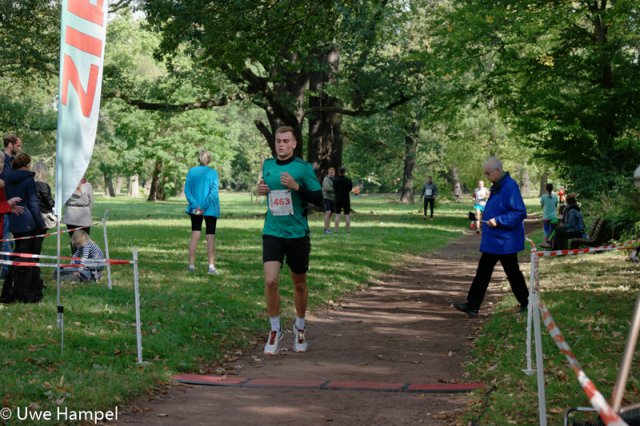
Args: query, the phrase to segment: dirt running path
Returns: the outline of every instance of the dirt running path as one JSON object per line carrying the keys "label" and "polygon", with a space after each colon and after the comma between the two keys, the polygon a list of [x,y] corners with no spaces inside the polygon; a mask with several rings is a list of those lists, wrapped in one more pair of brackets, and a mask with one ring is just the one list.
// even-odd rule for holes
{"label": "dirt running path", "polygon": [[[506,291],[496,282],[504,280],[503,272],[497,268],[479,320],[470,320],[450,306],[453,301],[464,300],[477,265],[479,237],[470,233],[451,243],[435,254],[413,257],[399,268],[365,289],[353,293],[330,309],[313,312],[308,318],[309,352],[301,354],[291,351],[292,333],[288,331],[281,347],[288,349],[273,357],[265,358],[262,353],[262,343],[251,352],[225,368],[227,373],[253,379],[285,379],[401,383],[449,383],[472,382],[463,376],[462,363],[468,359],[471,337],[487,315],[491,301]],[[466,407],[466,395],[462,393],[423,393],[313,389],[231,387],[178,385],[151,401],[139,403],[119,418],[121,424],[166,425],[280,425],[284,424],[317,425],[329,423],[337,425],[447,425],[454,424]]]}

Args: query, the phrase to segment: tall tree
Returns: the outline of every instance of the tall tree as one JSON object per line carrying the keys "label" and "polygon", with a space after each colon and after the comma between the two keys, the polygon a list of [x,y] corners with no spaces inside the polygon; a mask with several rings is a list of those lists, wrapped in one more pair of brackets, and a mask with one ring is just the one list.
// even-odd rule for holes
{"label": "tall tree", "polygon": [[640,105],[637,101],[640,94],[640,65],[638,61],[640,42],[640,9],[634,0],[599,0],[559,2],[537,1],[514,2],[506,1],[460,1],[452,2],[454,7],[446,11],[442,31],[449,35],[441,48],[452,53],[451,58],[463,75],[471,73],[482,77],[483,85],[479,88],[486,94],[495,96],[498,108],[538,150],[540,155],[552,162],[586,195],[597,193],[611,186],[623,175],[629,175],[640,159],[640,119]]}

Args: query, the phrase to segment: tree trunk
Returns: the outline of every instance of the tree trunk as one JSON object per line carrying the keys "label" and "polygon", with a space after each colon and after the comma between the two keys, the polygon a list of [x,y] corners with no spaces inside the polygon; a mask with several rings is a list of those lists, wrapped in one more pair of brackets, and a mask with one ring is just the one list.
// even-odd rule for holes
{"label": "tree trunk", "polygon": [[[319,178],[327,174],[329,167],[337,168],[342,166],[342,156],[343,140],[341,130],[342,119],[340,114],[332,112],[316,111],[309,115],[309,136],[307,154],[307,161],[312,164]],[[329,52],[320,56],[319,61],[324,65],[323,69],[310,73],[310,90],[314,95],[309,98],[309,108],[325,108],[338,106],[338,100],[334,97],[329,96],[326,92],[326,85],[336,82],[336,77],[339,67],[340,54],[337,48],[333,45]]]}
{"label": "tree trunk", "polygon": [[528,168],[524,165],[519,166],[519,184],[521,193],[523,197],[528,197],[530,194],[530,187],[531,185]]}
{"label": "tree trunk", "polygon": [[121,191],[124,184],[124,179],[122,176],[118,176],[116,180],[115,189],[115,196],[121,194]]}
{"label": "tree trunk", "polygon": [[[306,73],[291,73],[287,75],[274,76],[275,80],[283,80],[283,82],[274,84],[273,90],[268,91],[264,94],[267,98],[267,105],[260,105],[266,113],[269,126],[260,120],[256,120],[255,124],[258,129],[265,138],[271,150],[272,155],[276,156],[275,145],[275,132],[279,126],[290,126],[294,129],[297,145],[294,151],[294,155],[302,158],[303,154],[303,141],[301,124],[304,118],[305,98],[309,77]],[[291,60],[295,61],[298,59],[292,56]],[[294,104],[293,109],[291,104]]]}
{"label": "tree trunk", "polygon": [[[452,166],[449,171],[449,175],[454,193],[454,195],[456,202],[459,201],[459,195],[460,197],[462,191],[462,187],[460,182],[459,171],[457,167],[456,166]],[[459,193],[456,197],[456,188],[460,188],[460,195]]]}
{"label": "tree trunk", "polygon": [[139,197],[140,195],[139,180],[138,175],[134,175],[129,178],[129,181],[128,196],[135,197]]}
{"label": "tree trunk", "polygon": [[413,121],[405,136],[405,148],[404,163],[403,180],[400,201],[403,203],[414,203],[413,190],[413,173],[416,163],[416,156],[418,136],[419,126],[417,121]]}
{"label": "tree trunk", "polygon": [[106,173],[104,174],[105,188],[105,196],[108,197],[115,197],[115,192],[112,179],[111,176]]}
{"label": "tree trunk", "polygon": [[161,186],[161,174],[163,170],[163,165],[161,159],[156,159],[153,172],[148,196],[147,201],[152,201],[161,200],[162,193]]}

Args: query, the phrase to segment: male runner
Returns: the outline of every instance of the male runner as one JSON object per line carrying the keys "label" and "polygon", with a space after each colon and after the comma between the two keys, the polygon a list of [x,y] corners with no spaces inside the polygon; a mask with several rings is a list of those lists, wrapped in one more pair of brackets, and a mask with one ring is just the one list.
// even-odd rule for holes
{"label": "male runner", "polygon": [[294,150],[297,145],[294,129],[285,125],[275,131],[275,142],[276,158],[268,159],[263,163],[262,178],[257,187],[257,194],[268,195],[268,207],[263,232],[263,261],[266,303],[271,326],[271,330],[264,348],[264,353],[268,355],[276,355],[283,333],[280,322],[280,297],[278,287],[278,279],[280,270],[285,257],[290,268],[294,287],[296,318],[293,328],[294,338],[293,348],[295,352],[305,352],[308,348],[305,332],[305,316],[307,305],[308,292],[306,282],[310,250],[309,228],[307,218],[307,201],[320,206],[323,198],[320,184],[311,165],[294,156]]}

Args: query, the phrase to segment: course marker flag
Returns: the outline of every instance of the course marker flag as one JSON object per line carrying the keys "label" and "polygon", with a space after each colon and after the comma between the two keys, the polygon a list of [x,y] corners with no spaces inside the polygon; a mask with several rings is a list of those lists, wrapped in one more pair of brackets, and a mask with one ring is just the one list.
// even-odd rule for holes
{"label": "course marker flag", "polygon": [[57,134],[56,167],[56,212],[60,216],[62,207],[72,194],[84,175],[91,159],[98,123],[102,83],[103,65],[106,35],[106,25],[108,0],[63,0],[61,19],[61,44]]}

